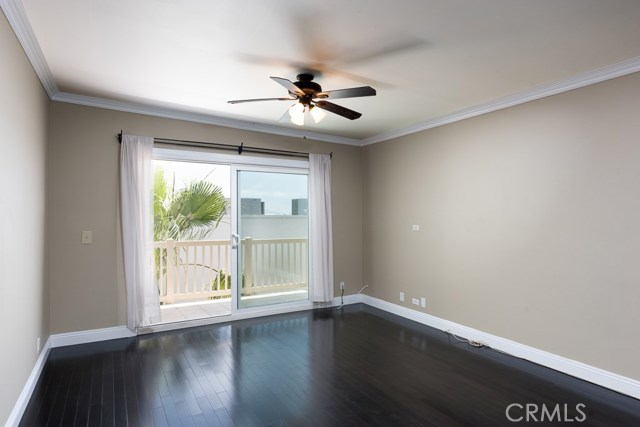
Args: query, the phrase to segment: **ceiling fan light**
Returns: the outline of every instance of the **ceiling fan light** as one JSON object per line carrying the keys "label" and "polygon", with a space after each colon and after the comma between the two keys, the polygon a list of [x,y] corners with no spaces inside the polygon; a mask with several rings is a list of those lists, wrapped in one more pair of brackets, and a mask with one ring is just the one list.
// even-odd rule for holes
{"label": "ceiling fan light", "polygon": [[304,125],[304,117],[305,109],[303,103],[297,103],[289,108],[289,113],[291,122],[295,124],[300,126]]}
{"label": "ceiling fan light", "polygon": [[316,124],[320,123],[324,118],[326,116],[326,112],[321,109],[314,106],[312,106],[310,112]]}

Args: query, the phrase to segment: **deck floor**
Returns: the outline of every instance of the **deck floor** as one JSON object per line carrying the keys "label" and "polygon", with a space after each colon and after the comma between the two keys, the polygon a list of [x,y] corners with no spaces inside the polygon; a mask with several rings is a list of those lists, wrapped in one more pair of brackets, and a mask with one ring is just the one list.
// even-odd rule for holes
{"label": "deck floor", "polygon": [[[180,322],[227,315],[231,315],[231,298],[226,299],[221,299],[164,305],[161,306],[161,320],[160,324]],[[253,296],[245,297],[242,300],[242,306],[246,308],[277,304],[305,300],[308,298],[308,292],[306,291],[293,291]]]}

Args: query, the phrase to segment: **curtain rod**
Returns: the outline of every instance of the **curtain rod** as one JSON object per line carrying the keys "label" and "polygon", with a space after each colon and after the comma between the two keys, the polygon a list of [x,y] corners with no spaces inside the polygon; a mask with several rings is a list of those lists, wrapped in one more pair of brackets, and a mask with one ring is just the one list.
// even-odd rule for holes
{"label": "curtain rod", "polygon": [[[245,152],[254,153],[279,155],[292,157],[309,158],[309,153],[293,151],[245,146],[243,142],[238,146],[229,144],[205,142],[154,137],[154,143],[167,144],[171,145],[212,148],[235,151],[240,155]],[[121,143],[123,133],[121,130],[118,134],[118,142]],[[334,153],[330,152],[330,157],[332,157]]]}

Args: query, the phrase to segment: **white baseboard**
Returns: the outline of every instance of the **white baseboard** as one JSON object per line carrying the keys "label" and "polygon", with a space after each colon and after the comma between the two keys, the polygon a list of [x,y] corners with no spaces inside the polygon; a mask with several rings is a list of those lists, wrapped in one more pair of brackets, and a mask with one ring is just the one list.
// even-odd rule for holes
{"label": "white baseboard", "polygon": [[55,334],[50,337],[51,341],[51,347],[53,348],[102,341],[114,339],[134,337],[136,335],[125,326],[119,326],[107,328],[65,333]]}
{"label": "white baseboard", "polygon": [[10,415],[5,424],[5,427],[17,427],[24,413],[52,348],[122,338],[135,336],[129,329],[124,326],[108,328],[50,335],[46,342],[18,399]]}
{"label": "white baseboard", "polygon": [[640,400],[640,381],[617,374],[580,362],[560,356],[484,332],[424,313],[420,312],[369,296],[365,295],[361,298],[363,303],[443,331],[450,331],[458,336],[477,341],[495,349],[508,353],[512,355],[587,381],[635,398]]}
{"label": "white baseboard", "polygon": [[32,394],[39,379],[47,359],[51,348],[51,336],[45,343],[35,364],[11,413],[5,424],[5,427],[18,427],[20,421],[30,400]]}
{"label": "white baseboard", "polygon": [[346,295],[343,297],[334,297],[330,303],[324,303],[324,305],[318,305],[318,307],[338,307],[342,305],[349,305],[363,302],[362,297],[364,296],[361,294],[353,294],[351,295]]}
{"label": "white baseboard", "polygon": [[[151,333],[162,332],[181,329],[189,327],[196,327],[247,319],[272,315],[290,313],[318,308],[323,308],[338,307],[342,305],[340,297],[334,297],[330,302],[316,303],[296,304],[283,307],[279,307],[271,309],[248,310],[238,313],[227,315],[168,323],[146,326],[139,329],[138,333],[142,335]],[[362,302],[362,295],[357,294],[344,296],[343,300],[345,305],[353,304]]]}
{"label": "white baseboard", "polygon": [[[304,305],[287,307],[284,311],[280,308],[269,310],[264,310],[235,315],[233,317],[223,316],[207,319],[199,319],[188,322],[183,322],[172,324],[153,326],[141,328],[141,333],[157,332],[195,326],[200,326],[217,323],[250,318],[274,314],[284,313],[323,307],[336,307],[341,305],[341,301],[340,297],[335,297],[331,302],[312,305]],[[123,338],[133,337],[136,335],[125,326],[118,326],[107,328],[81,331],[51,335],[49,340],[51,349],[52,348]],[[362,294],[344,296],[344,305],[352,304],[362,302]]]}
{"label": "white baseboard", "polygon": [[[635,398],[640,400],[640,381],[626,377],[592,366],[484,332],[424,313],[420,312],[363,294],[345,295],[342,301],[338,296],[328,303],[316,304],[315,307],[339,307],[342,302],[346,305],[362,303],[443,331],[450,331],[456,335],[481,342],[490,347],[590,382]],[[17,402],[4,427],[17,427],[39,378],[51,348],[130,337],[136,336],[125,326],[50,335]],[[246,318],[269,314],[264,312],[242,316]],[[237,316],[232,319],[226,317],[223,321],[238,320]],[[300,308],[296,307],[290,310],[308,309],[310,307]]]}

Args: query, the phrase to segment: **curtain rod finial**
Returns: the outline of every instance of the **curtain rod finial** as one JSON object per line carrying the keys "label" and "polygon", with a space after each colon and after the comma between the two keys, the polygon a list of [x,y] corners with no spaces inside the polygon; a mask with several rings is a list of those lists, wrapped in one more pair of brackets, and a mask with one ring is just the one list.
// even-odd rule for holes
{"label": "curtain rod finial", "polygon": [[117,138],[119,143],[123,142],[122,141],[123,130],[122,132],[122,130],[118,133]]}

